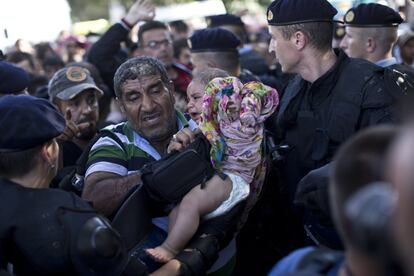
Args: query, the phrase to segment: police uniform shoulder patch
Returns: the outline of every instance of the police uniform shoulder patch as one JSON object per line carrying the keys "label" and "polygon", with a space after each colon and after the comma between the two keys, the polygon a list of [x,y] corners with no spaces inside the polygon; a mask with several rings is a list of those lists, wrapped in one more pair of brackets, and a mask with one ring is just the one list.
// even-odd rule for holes
{"label": "police uniform shoulder patch", "polygon": [[79,82],[84,81],[87,77],[87,75],[84,69],[80,67],[70,67],[66,73],[66,75],[67,79],[74,82]]}
{"label": "police uniform shoulder patch", "polygon": [[351,10],[345,15],[345,21],[347,22],[351,22],[353,21],[355,17],[355,13]]}
{"label": "police uniform shoulder patch", "polygon": [[268,10],[267,18],[269,22],[270,21],[273,19],[273,14],[271,10]]}

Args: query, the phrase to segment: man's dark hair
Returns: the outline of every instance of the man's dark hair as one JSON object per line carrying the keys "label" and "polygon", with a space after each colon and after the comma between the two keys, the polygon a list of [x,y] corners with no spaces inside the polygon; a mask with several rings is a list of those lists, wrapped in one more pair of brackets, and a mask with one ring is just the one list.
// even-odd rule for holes
{"label": "man's dark hair", "polygon": [[328,50],[332,47],[333,31],[334,26],[332,22],[313,22],[309,23],[305,23],[297,24],[282,26],[278,27],[282,34],[285,39],[290,39],[293,34],[298,31],[302,32],[306,35],[309,40],[310,45],[317,49],[319,49],[323,51]]}
{"label": "man's dark hair", "polygon": [[389,148],[397,133],[397,128],[389,126],[378,126],[362,131],[344,144],[335,156],[334,160],[330,186],[330,197],[333,214],[336,226],[345,240],[352,243],[352,242],[346,230],[344,211],[346,202],[356,191],[369,184],[376,181],[384,181],[385,158]]}
{"label": "man's dark hair", "polygon": [[140,27],[138,31],[138,43],[139,47],[143,47],[143,34],[148,31],[156,29],[162,29],[169,30],[167,25],[162,22],[158,21],[151,21],[147,22],[141,26]]}
{"label": "man's dark hair", "polygon": [[135,79],[138,77],[142,76],[159,75],[163,83],[167,86],[170,80],[169,80],[167,72],[163,64],[155,58],[147,56],[142,56],[138,57],[132,58],[122,64],[117,70],[114,77],[114,88],[116,96],[120,99],[122,98],[122,85],[127,81],[125,80]]}
{"label": "man's dark hair", "polygon": [[41,150],[41,146],[39,146],[34,148],[22,151],[16,152],[10,152],[0,153],[0,176],[2,177],[9,178],[26,175],[29,171],[35,167],[38,160],[38,155]]}
{"label": "man's dark hair", "polygon": [[202,58],[206,60],[210,60],[214,62],[215,63],[217,68],[221,69],[228,72],[234,72],[238,67],[240,65],[239,56],[238,52],[234,51],[236,52],[210,52],[192,53],[198,55]]}
{"label": "man's dark hair", "polygon": [[184,21],[180,20],[176,20],[169,23],[169,25],[170,27],[175,29],[177,33],[185,33],[189,31],[189,27],[188,26]]}

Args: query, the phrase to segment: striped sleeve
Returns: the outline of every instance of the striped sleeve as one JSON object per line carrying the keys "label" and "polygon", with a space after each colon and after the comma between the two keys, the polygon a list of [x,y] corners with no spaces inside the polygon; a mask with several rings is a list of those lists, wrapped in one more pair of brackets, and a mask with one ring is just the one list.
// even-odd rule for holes
{"label": "striped sleeve", "polygon": [[118,143],[108,136],[106,136],[101,138],[93,145],[89,154],[86,173],[85,178],[91,174],[95,172],[105,172],[114,173],[119,175],[124,176],[128,174],[128,159],[127,154]]}

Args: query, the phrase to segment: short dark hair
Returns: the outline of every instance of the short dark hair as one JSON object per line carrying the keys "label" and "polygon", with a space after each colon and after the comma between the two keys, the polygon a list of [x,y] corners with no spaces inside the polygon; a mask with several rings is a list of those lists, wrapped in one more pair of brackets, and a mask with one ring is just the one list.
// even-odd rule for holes
{"label": "short dark hair", "polygon": [[293,34],[298,31],[302,32],[306,35],[309,40],[310,45],[317,49],[319,49],[323,51],[328,50],[332,48],[333,32],[334,26],[332,22],[312,22],[308,23],[303,23],[290,25],[280,26],[277,27],[281,32],[285,39],[290,39]]}
{"label": "short dark hair", "polygon": [[222,78],[229,77],[229,75],[226,71],[216,68],[208,68],[206,69],[201,71],[193,76],[193,82],[197,82],[203,85],[207,85],[209,82],[215,78],[221,77]]}
{"label": "short dark hair", "polygon": [[139,27],[138,34],[138,46],[140,47],[144,46],[142,44],[143,38],[143,34],[148,31],[156,29],[162,29],[169,30],[167,25],[162,22],[158,21],[149,21]]}
{"label": "short dark hair", "polygon": [[204,58],[202,59],[210,60],[214,61],[218,68],[228,72],[232,72],[236,70],[240,64],[239,55],[240,54],[236,51],[234,52],[208,52],[192,53],[192,55],[199,55]]}
{"label": "short dark hair", "polygon": [[31,169],[33,169],[38,161],[38,156],[41,150],[42,146],[37,146],[37,147],[22,151],[16,152],[5,152],[0,153],[0,176],[7,178],[10,178],[18,176],[23,176],[30,172]]}
{"label": "short dark hair", "polygon": [[346,232],[344,212],[346,202],[356,191],[369,184],[376,181],[384,181],[385,177],[384,173],[386,163],[385,158],[392,143],[398,132],[396,127],[390,126],[379,126],[362,131],[353,137],[342,146],[334,158],[333,169],[331,177],[330,190],[330,199],[333,212],[333,216],[337,228],[341,233],[342,237],[349,242],[352,242],[349,237],[349,233]]}
{"label": "short dark hair", "polygon": [[157,59],[152,57],[146,56],[138,56],[130,59],[123,63],[117,70],[114,77],[114,88],[116,96],[120,99],[122,98],[122,86],[126,80],[135,79],[140,76],[159,75],[162,81],[165,85],[168,85],[170,80],[169,80],[167,72],[163,64]]}
{"label": "short dark hair", "polygon": [[180,20],[176,20],[169,23],[169,25],[170,27],[175,29],[177,32],[181,33],[185,33],[189,31],[189,27],[188,26],[184,21]]}

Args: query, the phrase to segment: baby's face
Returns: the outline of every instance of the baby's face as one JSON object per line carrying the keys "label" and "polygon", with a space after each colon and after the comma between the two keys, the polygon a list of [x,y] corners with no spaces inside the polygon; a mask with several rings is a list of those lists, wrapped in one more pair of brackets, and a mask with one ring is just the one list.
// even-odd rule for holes
{"label": "baby's face", "polygon": [[192,81],[189,85],[187,89],[188,104],[187,105],[188,112],[191,117],[196,123],[200,123],[201,118],[202,106],[203,102],[204,90],[205,85],[201,84],[202,83]]}

